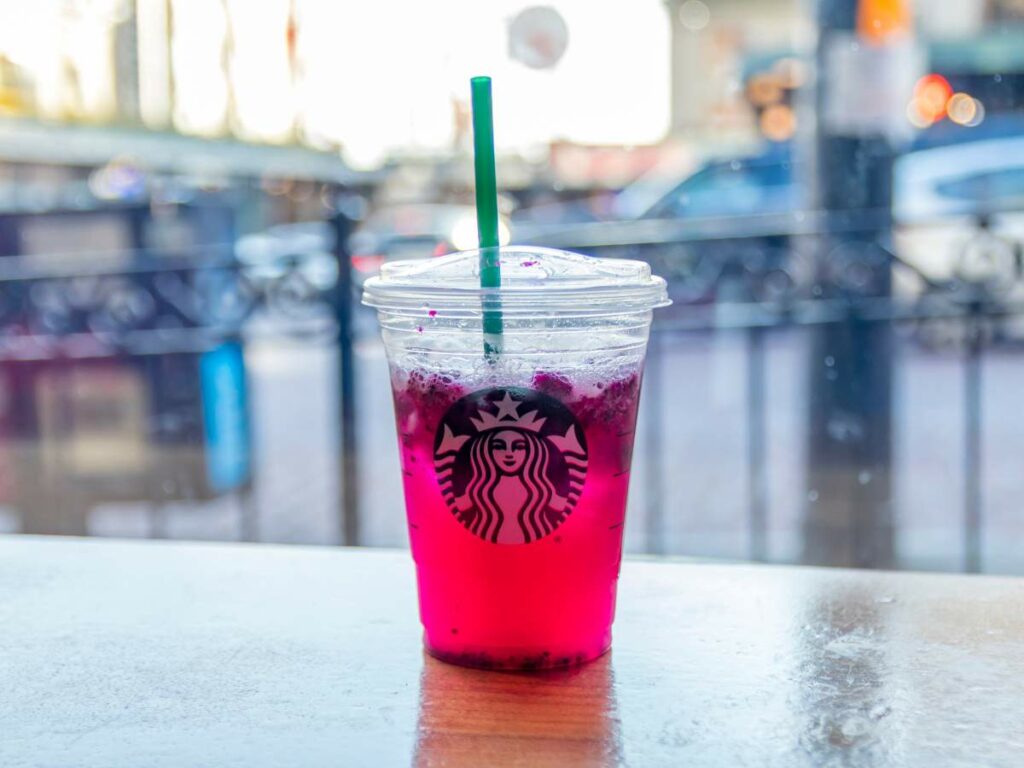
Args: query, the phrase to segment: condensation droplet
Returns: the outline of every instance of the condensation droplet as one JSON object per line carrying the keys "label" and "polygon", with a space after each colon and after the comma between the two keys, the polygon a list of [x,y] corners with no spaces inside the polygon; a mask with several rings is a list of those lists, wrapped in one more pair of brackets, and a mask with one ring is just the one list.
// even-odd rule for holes
{"label": "condensation droplet", "polygon": [[831,355],[825,357],[824,362],[827,367],[833,367],[835,364],[835,358]]}
{"label": "condensation droplet", "polygon": [[819,497],[819,493],[813,489],[808,492],[808,498],[812,503],[817,501]]}
{"label": "condensation droplet", "polygon": [[860,485],[866,485],[870,483],[872,478],[871,472],[865,470],[858,473],[858,481]]}
{"label": "condensation droplet", "polygon": [[[827,424],[827,430],[829,437],[838,442],[858,442],[864,437],[864,429],[861,421],[856,415],[840,412],[831,417]],[[827,372],[827,378],[831,378],[837,373],[834,369]]]}

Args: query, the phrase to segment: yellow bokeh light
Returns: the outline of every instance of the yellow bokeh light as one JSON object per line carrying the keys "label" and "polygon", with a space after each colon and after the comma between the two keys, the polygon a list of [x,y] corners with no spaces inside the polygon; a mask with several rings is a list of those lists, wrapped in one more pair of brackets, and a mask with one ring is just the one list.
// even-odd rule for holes
{"label": "yellow bokeh light", "polygon": [[947,100],[947,93],[943,86],[937,83],[929,83],[920,89],[920,92],[916,100],[920,106],[923,113],[927,115],[931,115],[933,119],[937,119],[945,111]]}
{"label": "yellow bokeh light", "polygon": [[968,94],[960,92],[954,94],[950,99],[947,106],[947,113],[951,121],[958,124],[968,126],[972,125],[978,113],[978,102]]}
{"label": "yellow bokeh light", "polygon": [[787,105],[778,104],[766,108],[760,117],[760,128],[765,137],[773,141],[784,141],[789,139],[794,135],[796,128],[796,117],[794,111]]}
{"label": "yellow bokeh light", "polygon": [[777,103],[782,99],[783,91],[777,77],[769,73],[763,73],[751,77],[747,85],[747,95],[752,104],[761,107]]}
{"label": "yellow bokeh light", "polygon": [[921,107],[919,100],[915,99],[909,102],[906,109],[906,116],[909,122],[915,127],[921,129],[928,127],[934,122],[934,119],[923,113]]}

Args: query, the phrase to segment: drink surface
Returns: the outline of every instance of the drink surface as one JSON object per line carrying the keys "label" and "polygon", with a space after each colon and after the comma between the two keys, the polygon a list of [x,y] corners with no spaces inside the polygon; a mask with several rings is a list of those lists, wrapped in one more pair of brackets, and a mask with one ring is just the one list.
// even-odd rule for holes
{"label": "drink surface", "polygon": [[622,548],[622,536],[640,381],[640,361],[598,374],[540,371],[507,387],[495,381],[470,383],[467,378],[392,364],[392,378],[411,546],[417,569],[421,619],[429,652],[441,658],[466,665],[505,669],[539,669],[573,665],[600,655],[608,648]]}

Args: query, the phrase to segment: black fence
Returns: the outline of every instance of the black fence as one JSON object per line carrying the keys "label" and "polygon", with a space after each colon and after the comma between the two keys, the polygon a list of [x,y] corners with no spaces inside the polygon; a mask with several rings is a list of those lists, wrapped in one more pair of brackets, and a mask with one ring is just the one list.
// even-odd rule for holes
{"label": "black fence", "polygon": [[991,212],[955,220],[956,235],[924,265],[893,243],[915,250],[914,241],[951,222],[919,222],[896,227],[887,242],[879,242],[877,231],[890,223],[887,212],[801,212],[744,219],[612,223],[528,233],[529,241],[604,256],[642,259],[668,279],[674,307],[655,314],[644,386],[646,519],[646,550],[664,552],[663,523],[674,512],[667,485],[681,470],[665,458],[664,433],[680,421],[666,395],[672,390],[663,365],[666,349],[688,334],[735,333],[745,337],[745,477],[749,560],[768,560],[768,460],[771,444],[765,395],[767,337],[801,328],[813,338],[808,354],[825,362],[827,371],[811,365],[806,408],[807,482],[801,562],[864,567],[899,567],[893,545],[892,442],[894,332],[924,348],[960,358],[962,370],[962,402],[948,404],[962,410],[962,570],[983,570],[983,359],[987,350],[1018,350],[1024,338],[1018,327],[1024,304],[1024,244],[1004,233]]}
{"label": "black fence", "polygon": [[[279,265],[241,263],[236,253],[231,210],[207,203],[178,207],[171,215],[187,234],[163,243],[148,234],[152,211],[149,206],[114,206],[40,213],[22,211],[0,215],[4,255],[0,256],[0,501],[15,508],[21,532],[85,535],[90,508],[108,502],[135,502],[148,506],[148,536],[167,537],[165,508],[174,502],[203,502],[228,497],[237,499],[238,539],[253,541],[261,538],[253,489],[254,452],[250,388],[245,362],[246,328],[259,317],[275,316],[277,332],[307,337],[311,333],[350,353],[350,293],[331,294],[307,280],[292,253]],[[18,253],[23,233],[39,225],[39,216],[72,228],[91,215],[111,230],[125,229],[136,248],[101,251],[77,249],[69,253]],[[342,377],[342,415],[351,419],[349,376]],[[332,223],[341,228],[328,248],[348,238],[348,218],[339,215]],[[356,540],[355,530],[346,529],[347,540]]]}
{"label": "black fence", "polygon": [[[773,335],[803,329],[811,338],[807,354],[832,360],[824,373],[815,365],[806,403],[807,484],[800,561],[873,567],[898,566],[892,544],[892,378],[893,336],[961,359],[963,431],[962,569],[983,570],[983,469],[984,355],[993,349],[1015,350],[1023,339],[1016,329],[1024,309],[1021,244],[1000,234],[998,215],[960,220],[957,239],[930,264],[919,264],[900,246],[935,224],[896,227],[892,242],[877,242],[877,216],[803,213],[781,216],[690,222],[639,221],[523,233],[522,240],[599,255],[643,259],[669,280],[674,307],[656,314],[644,387],[643,464],[645,550],[664,552],[663,527],[674,511],[668,480],[679,472],[665,456],[665,430],[679,424],[678,404],[672,403],[665,354],[678,339],[713,333],[741,333],[745,340],[744,457],[749,559],[769,560],[768,465],[773,443],[765,388],[769,362],[765,347]],[[287,269],[271,281],[256,280],[235,258],[230,245],[163,251],[144,249],[87,260],[0,259],[0,361],[20,404],[3,426],[4,440],[14,448],[14,504],[25,506],[24,531],[82,533],[82,510],[60,509],[51,478],[64,475],[81,507],[105,498],[135,498],[154,504],[152,536],[164,535],[158,507],[169,499],[203,499],[226,491],[240,494],[240,538],[260,538],[252,507],[251,430],[234,422],[249,418],[245,374],[232,361],[248,323],[266,312],[304,324],[315,316],[321,340],[338,346],[339,539],[346,544],[362,543],[361,439],[355,386],[360,335],[376,330],[357,321],[358,294],[346,245],[354,223],[342,210],[332,221],[339,279],[327,294],[304,282],[299,269]],[[28,400],[26,380],[37,381],[46,370],[87,366],[95,360],[123,360],[168,399],[158,414],[141,414],[143,438],[168,450],[131,481],[111,460],[85,478],[37,446],[45,416]],[[243,392],[219,425],[201,405],[205,370],[222,385]],[[197,372],[200,382],[186,398],[172,385],[179,370]],[[174,445],[204,443],[207,455],[172,450]],[[68,404],[47,406],[59,421]],[[220,429],[220,444],[208,437]]]}

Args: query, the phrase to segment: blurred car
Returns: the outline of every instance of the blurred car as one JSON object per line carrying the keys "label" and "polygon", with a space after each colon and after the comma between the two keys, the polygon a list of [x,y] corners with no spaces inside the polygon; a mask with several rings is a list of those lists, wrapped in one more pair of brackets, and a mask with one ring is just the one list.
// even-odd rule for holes
{"label": "blurred car", "polygon": [[705,218],[729,216],[744,216],[791,211],[805,207],[807,192],[799,173],[794,173],[792,154],[788,145],[780,145],[760,155],[708,162],[666,193],[641,214],[641,218]]}
{"label": "blurred car", "polygon": [[972,215],[1024,210],[1024,136],[1016,138],[998,139],[924,150],[905,155],[897,161],[894,179],[894,214],[898,220],[910,221],[951,216]]}
{"label": "blurred car", "polygon": [[[921,132],[904,155],[897,160],[894,172],[894,215],[898,221],[943,216],[952,213],[975,213],[986,207],[1013,205],[1014,189],[1017,168],[1024,164],[1024,120],[1014,115],[997,115],[972,128],[943,121]],[[644,218],[747,216],[805,209],[810,204],[809,173],[798,160],[790,143],[774,144],[762,154],[710,161],[672,188],[640,215]],[[1007,171],[996,180],[986,176],[987,181],[975,179],[970,190],[963,186],[968,177],[997,170],[1003,165]]]}
{"label": "blurred car", "polygon": [[1016,138],[994,139],[923,150],[905,155],[898,160],[894,172],[894,217],[901,225],[894,234],[895,247],[902,257],[933,279],[944,280],[954,276],[976,281],[996,281],[1007,285],[1018,276],[1020,243],[1024,243],[1024,135]]}
{"label": "blurred car", "polygon": [[[359,284],[378,272],[383,262],[404,259],[425,259],[456,251],[476,248],[478,243],[475,210],[472,206],[456,204],[402,204],[378,207],[366,218],[352,235],[349,242],[353,268],[354,281]],[[499,222],[499,238],[502,245],[509,242],[509,224],[502,216]]]}
{"label": "blurred car", "polygon": [[513,228],[550,225],[580,224],[606,220],[613,213],[612,202],[614,198],[613,194],[602,190],[595,193],[562,200],[554,198],[538,202],[516,209],[511,216],[511,224]]}
{"label": "blurred car", "polygon": [[[991,233],[1024,241],[1024,135],[939,145],[924,144],[930,148],[912,151],[898,158],[894,166],[893,215],[898,226],[894,236],[896,251],[902,258],[931,279],[947,280],[960,272],[963,246],[976,234],[980,218]],[[643,213],[642,218],[666,219],[691,218],[753,217],[807,209],[811,202],[806,169],[793,156],[789,147],[782,145],[761,155],[710,162],[681,182]]]}

